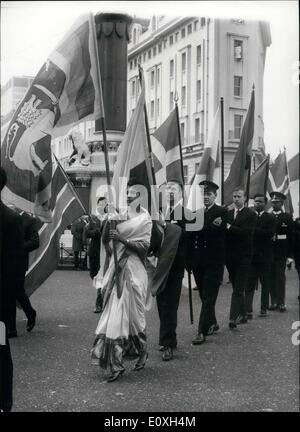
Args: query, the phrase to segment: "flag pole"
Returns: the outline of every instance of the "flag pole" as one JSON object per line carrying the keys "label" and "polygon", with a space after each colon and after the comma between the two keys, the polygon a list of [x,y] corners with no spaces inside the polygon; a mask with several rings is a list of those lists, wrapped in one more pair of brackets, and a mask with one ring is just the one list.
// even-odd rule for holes
{"label": "flag pole", "polygon": [[[93,14],[91,14],[91,24],[93,41],[95,50],[96,60],[96,67],[97,71],[96,75],[97,79],[97,85],[99,93],[101,115],[100,119],[103,137],[103,146],[105,162],[106,177],[108,188],[108,194],[109,202],[112,203],[113,199],[111,188],[111,184],[109,162],[107,146],[107,142],[106,129],[103,99],[102,86],[100,68],[99,54],[98,51],[96,34],[95,21]],[[115,269],[115,276],[117,292],[117,297],[120,298],[122,294],[120,283],[118,262],[116,248],[116,240],[113,240],[113,253]],[[110,220],[110,225],[111,229],[116,229],[116,220]]]}
{"label": "flag pole", "polygon": [[264,195],[268,194],[267,193],[267,190],[269,174],[269,170],[270,158],[270,154],[268,154],[267,157],[267,161],[266,174],[264,186]]}
{"label": "flag pole", "polygon": [[[179,119],[178,100],[179,100],[178,96],[177,91],[176,91],[174,99],[175,103],[175,108],[177,123],[178,134],[179,140],[180,158],[181,164],[181,168],[183,183],[184,183],[184,173],[183,167],[182,146],[181,139],[180,126]],[[188,271],[188,285],[189,301],[190,317],[190,321],[192,325],[193,323],[193,306],[192,297],[191,276],[191,271]],[[183,206],[184,208],[185,201],[185,197],[184,188],[185,184],[184,184],[183,185]]]}
{"label": "flag pole", "polygon": [[223,97],[220,98],[221,118],[221,204],[223,207],[224,203],[224,101]]}
{"label": "flag pole", "polygon": [[248,169],[247,178],[246,196],[246,204],[248,207],[249,200],[250,188],[250,184],[251,168],[252,164],[251,163],[252,159],[252,155],[250,159],[250,164]]}

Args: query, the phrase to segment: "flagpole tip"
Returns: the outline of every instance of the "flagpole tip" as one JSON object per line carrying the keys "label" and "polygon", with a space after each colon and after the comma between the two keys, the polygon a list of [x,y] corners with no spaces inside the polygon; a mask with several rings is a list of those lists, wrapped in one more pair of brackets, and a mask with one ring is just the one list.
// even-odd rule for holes
{"label": "flagpole tip", "polygon": [[253,83],[252,89],[254,92],[255,88],[255,84]]}

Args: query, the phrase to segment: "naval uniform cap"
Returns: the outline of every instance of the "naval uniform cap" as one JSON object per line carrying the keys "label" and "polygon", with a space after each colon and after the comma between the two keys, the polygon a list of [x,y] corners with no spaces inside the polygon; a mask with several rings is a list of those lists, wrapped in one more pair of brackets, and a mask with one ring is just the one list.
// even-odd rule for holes
{"label": "naval uniform cap", "polygon": [[199,183],[200,186],[204,186],[205,191],[209,192],[211,191],[216,192],[219,188],[219,186],[215,183],[211,181],[205,180],[204,180]]}
{"label": "naval uniform cap", "polygon": [[287,198],[286,197],[283,193],[276,191],[272,191],[270,194],[271,199],[274,200],[278,200],[278,199],[283,201]]}

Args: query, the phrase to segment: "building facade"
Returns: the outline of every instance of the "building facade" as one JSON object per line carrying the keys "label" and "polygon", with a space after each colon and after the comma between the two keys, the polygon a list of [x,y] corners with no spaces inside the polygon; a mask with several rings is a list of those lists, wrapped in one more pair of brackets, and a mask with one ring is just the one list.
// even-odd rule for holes
{"label": "building facade", "polygon": [[264,151],[263,96],[263,80],[266,51],[271,42],[270,28],[268,23],[255,21],[215,19],[204,17],[188,17],[172,18],[163,16],[152,17],[146,30],[140,23],[133,23],[131,31],[131,42],[128,48],[128,119],[132,114],[136,105],[139,92],[138,63],[143,67],[146,85],[146,95],[149,126],[152,133],[165,120],[174,107],[175,99],[178,100],[184,164],[185,180],[190,181],[200,161],[205,142],[221,97],[224,99],[225,176],[229,169],[239,142],[242,128],[250,101],[252,86],[255,85],[255,121],[253,145],[254,155]]}

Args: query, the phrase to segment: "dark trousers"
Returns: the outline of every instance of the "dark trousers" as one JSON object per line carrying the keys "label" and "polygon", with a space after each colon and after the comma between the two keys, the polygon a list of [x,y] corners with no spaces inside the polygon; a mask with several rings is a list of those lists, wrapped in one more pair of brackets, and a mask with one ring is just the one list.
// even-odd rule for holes
{"label": "dark trousers", "polygon": [[166,285],[163,291],[157,295],[157,304],[159,317],[160,321],[159,344],[163,346],[168,346],[173,348],[177,346],[177,337],[176,333],[177,323],[177,314],[181,293],[182,281],[184,274],[184,269],[178,271],[178,270],[171,268]]}
{"label": "dark trousers", "polygon": [[[93,255],[89,257],[90,267],[90,276],[92,280],[96,275],[97,275],[100,268],[100,259],[99,255]],[[101,289],[98,289],[97,291],[97,295],[95,305],[96,308],[100,307],[101,308],[102,308],[103,302],[101,291]]]}
{"label": "dark trousers", "polygon": [[10,310],[9,311],[7,325],[9,331],[16,331],[16,302],[18,302],[20,306],[23,310],[27,318],[28,319],[32,318],[35,312],[34,308],[32,306],[28,296],[25,291],[24,285],[25,281],[25,272],[18,280],[15,292],[15,296],[11,296],[10,307],[9,305]]}
{"label": "dark trousers", "polygon": [[262,282],[261,283],[261,311],[266,311],[269,305],[270,278],[270,273],[271,267],[270,263],[251,263],[245,297],[246,307],[246,313],[253,313],[253,299],[255,290],[258,285],[258,281]]}
{"label": "dark trousers", "polygon": [[217,324],[215,312],[215,307],[220,285],[222,278],[224,268],[222,264],[218,265],[214,264],[208,264],[206,265],[200,265],[192,269],[193,273],[195,279],[202,304],[199,320],[198,329],[198,334],[203,333],[201,334],[207,335],[209,329],[212,325]]}
{"label": "dark trousers", "polygon": [[11,410],[13,402],[13,364],[11,354],[9,341],[6,334],[5,346],[0,344],[0,409],[6,412],[12,411]]}
{"label": "dark trousers", "polygon": [[80,255],[80,259],[81,257],[81,252],[79,251],[74,251],[74,265],[75,269],[78,269],[79,267],[79,253]]}
{"label": "dark trousers", "polygon": [[229,274],[229,278],[233,286],[233,290],[231,299],[230,314],[230,320],[235,321],[239,316],[246,317],[245,297],[245,293],[247,285],[248,278],[250,265],[250,259],[236,259],[231,259],[226,262],[226,266],[228,270]]}
{"label": "dark trousers", "polygon": [[285,305],[285,290],[286,278],[285,274],[286,268],[286,258],[278,260],[274,260],[271,265],[270,291],[271,304],[281,305]]}

